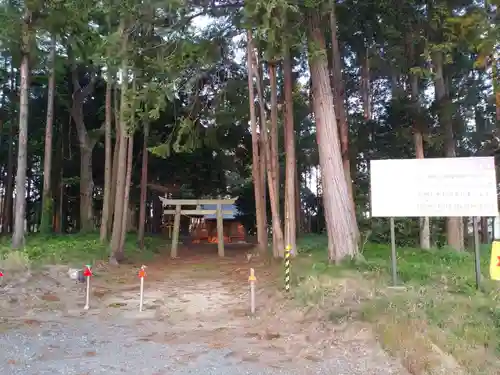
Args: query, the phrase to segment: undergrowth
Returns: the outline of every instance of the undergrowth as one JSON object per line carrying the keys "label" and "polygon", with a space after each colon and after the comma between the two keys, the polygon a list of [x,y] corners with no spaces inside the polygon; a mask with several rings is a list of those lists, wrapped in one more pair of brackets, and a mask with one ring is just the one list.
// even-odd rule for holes
{"label": "undergrowth", "polygon": [[367,243],[363,250],[363,259],[336,266],[328,264],[326,257],[326,238],[321,236],[307,236],[298,242],[300,256],[293,263],[293,281],[295,285],[295,296],[302,303],[325,309],[330,319],[335,321],[360,320],[371,323],[382,345],[395,355],[399,355],[411,374],[433,373],[429,370],[435,367],[440,351],[445,360],[446,373],[459,373],[453,367],[453,362],[473,374],[500,374],[500,313],[499,306],[500,292],[497,284],[487,278],[490,246],[483,247],[481,257],[482,280],[480,290],[476,290],[474,256],[472,252],[459,253],[444,249],[426,250],[411,248],[397,248],[398,282],[403,289],[391,288],[391,263],[389,246]]}
{"label": "undergrowth", "polygon": [[[11,250],[11,238],[2,238],[0,241],[0,265],[3,270],[17,270],[30,265],[51,264],[68,264],[78,266],[85,264],[92,264],[96,261],[101,260],[107,260],[109,256],[109,245],[100,243],[98,232],[97,233],[79,234],[46,236],[37,234],[27,236],[25,245],[23,249],[18,251]],[[137,244],[137,236],[131,234],[126,237],[124,252],[126,258],[132,260],[139,257],[142,259],[151,259],[158,249],[165,246],[165,241],[159,237],[149,237],[145,238],[145,248],[143,252],[139,250]]]}

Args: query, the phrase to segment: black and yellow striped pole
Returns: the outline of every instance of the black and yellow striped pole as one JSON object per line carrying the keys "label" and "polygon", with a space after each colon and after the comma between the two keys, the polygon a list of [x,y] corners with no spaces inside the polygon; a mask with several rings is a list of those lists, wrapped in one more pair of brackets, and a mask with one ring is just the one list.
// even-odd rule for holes
{"label": "black and yellow striped pole", "polygon": [[285,284],[285,291],[288,292],[290,291],[290,253],[291,249],[289,245],[287,245],[285,251],[285,260],[284,264],[285,268],[285,280],[284,278]]}

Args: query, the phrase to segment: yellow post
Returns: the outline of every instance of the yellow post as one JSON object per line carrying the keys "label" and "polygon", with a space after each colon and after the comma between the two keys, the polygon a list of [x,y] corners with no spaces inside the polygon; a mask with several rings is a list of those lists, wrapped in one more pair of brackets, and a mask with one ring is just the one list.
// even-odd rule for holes
{"label": "yellow post", "polygon": [[254,314],[255,312],[255,285],[256,279],[255,275],[254,270],[252,267],[250,270],[249,282],[250,284],[250,302],[251,314]]}

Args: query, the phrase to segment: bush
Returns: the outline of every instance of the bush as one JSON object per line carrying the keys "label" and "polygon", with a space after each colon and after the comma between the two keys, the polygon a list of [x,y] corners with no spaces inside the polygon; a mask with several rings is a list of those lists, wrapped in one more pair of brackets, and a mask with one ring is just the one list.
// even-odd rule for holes
{"label": "bush", "polygon": [[[19,251],[13,251],[10,246],[10,239],[4,239],[0,244],[0,258],[2,261],[0,265],[6,267],[10,264],[15,265],[34,263],[37,264],[68,264],[78,266],[84,264],[91,264],[98,260],[103,260],[108,258],[109,254],[109,248],[108,244],[100,244],[98,233],[91,233],[87,234],[79,234],[46,236],[38,234],[27,236],[25,247]],[[161,238],[146,238],[145,245],[146,250],[140,253],[142,257],[151,257],[156,250],[162,245],[165,245]],[[136,235],[132,235],[126,237],[125,252],[127,257],[133,257],[139,254],[136,243],[137,239]]]}

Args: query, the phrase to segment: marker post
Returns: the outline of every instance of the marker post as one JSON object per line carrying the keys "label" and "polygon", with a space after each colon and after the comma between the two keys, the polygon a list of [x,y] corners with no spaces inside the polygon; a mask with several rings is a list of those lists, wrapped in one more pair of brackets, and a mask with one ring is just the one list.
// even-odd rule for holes
{"label": "marker post", "polygon": [[284,281],[285,291],[288,293],[290,290],[290,257],[291,247],[288,245],[285,250],[285,259],[284,263],[285,273],[285,277]]}
{"label": "marker post", "polygon": [[144,290],[144,279],[146,275],[145,269],[146,267],[144,264],[140,269],[138,275],[140,279],[140,298],[139,311],[142,312],[143,310]]}
{"label": "marker post", "polygon": [[90,265],[86,265],[83,274],[85,278],[86,276],[86,302],[84,308],[84,310],[89,310],[90,306],[90,281],[92,274],[91,266]]}
{"label": "marker post", "polygon": [[250,268],[250,275],[248,281],[249,279],[250,289],[250,308],[252,316],[254,313],[255,315],[255,285],[256,279],[255,275],[254,270],[253,268]]}

